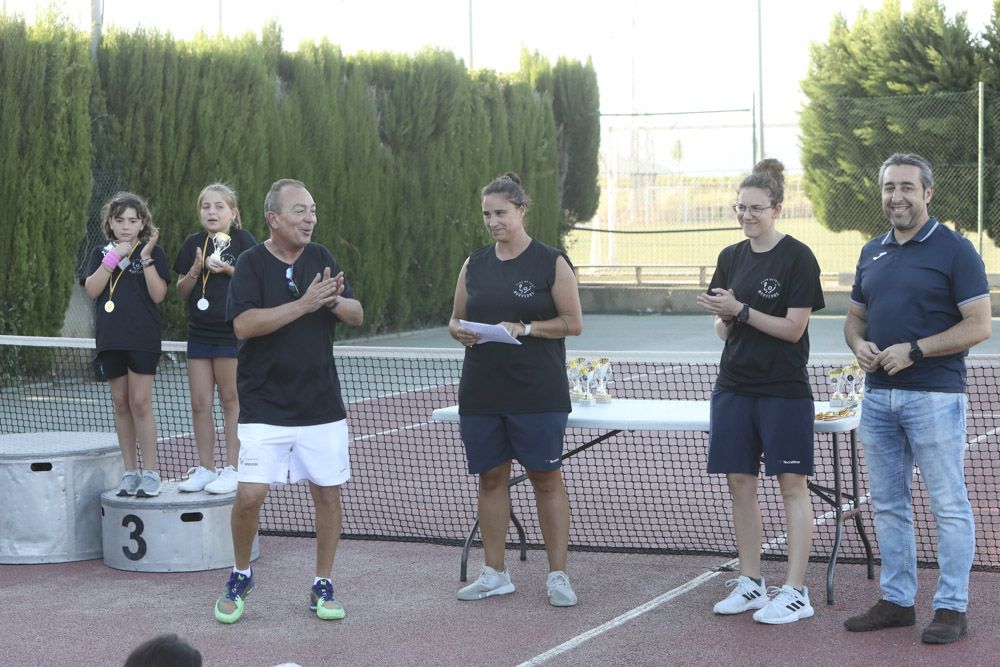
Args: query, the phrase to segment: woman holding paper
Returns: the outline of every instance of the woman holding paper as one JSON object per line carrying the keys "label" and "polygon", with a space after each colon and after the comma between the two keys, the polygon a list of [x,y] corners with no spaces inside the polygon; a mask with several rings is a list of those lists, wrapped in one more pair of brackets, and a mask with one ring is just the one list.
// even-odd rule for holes
{"label": "woman holding paper", "polygon": [[[547,581],[549,600],[553,606],[572,606],[578,601],[565,572],[570,518],[568,499],[560,471],[565,426],[571,406],[565,368],[565,337],[582,333],[582,312],[574,273],[565,253],[530,238],[525,228],[525,216],[531,204],[517,175],[510,172],[489,182],[481,191],[482,219],[495,242],[472,253],[459,273],[448,332],[466,348],[459,394],[461,434],[467,454],[469,473],[479,475],[478,511],[486,561],[478,580],[458,591],[459,600],[476,600],[515,591],[504,562],[505,541],[510,519],[509,479],[512,460],[516,458],[525,468],[533,487],[550,570]],[[474,331],[475,325],[499,325],[510,338]]]}

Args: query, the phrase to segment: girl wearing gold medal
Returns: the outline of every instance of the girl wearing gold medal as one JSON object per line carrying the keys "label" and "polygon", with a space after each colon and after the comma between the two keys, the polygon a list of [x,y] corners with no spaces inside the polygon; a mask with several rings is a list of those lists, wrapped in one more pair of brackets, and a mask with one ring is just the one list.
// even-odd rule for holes
{"label": "girl wearing gold medal", "polygon": [[[256,244],[254,236],[242,229],[235,191],[223,184],[215,183],[204,188],[198,198],[198,209],[203,230],[186,238],[172,266],[177,275],[177,294],[188,303],[188,339],[187,362],[194,434],[198,452],[199,464],[178,488],[185,492],[231,493],[237,489],[236,471],[239,449],[237,426],[239,407],[236,384],[237,340],[225,315],[229,283],[239,254]],[[226,466],[216,473],[214,453],[217,438],[213,405],[216,386],[223,412]]]}
{"label": "girl wearing gold medal", "polygon": [[[88,296],[96,301],[96,349],[95,370],[100,378],[108,381],[115,414],[116,431],[126,470],[119,486],[118,496],[152,497],[159,494],[160,478],[157,471],[156,426],[152,408],[152,386],[161,349],[161,329],[159,307],[166,295],[169,278],[166,255],[157,244],[159,231],[153,225],[148,205],[140,196],[123,192],[115,195],[102,209],[103,231],[109,242],[107,246],[95,249],[91,256],[85,290]],[[144,468],[140,474],[136,449],[137,441]]]}

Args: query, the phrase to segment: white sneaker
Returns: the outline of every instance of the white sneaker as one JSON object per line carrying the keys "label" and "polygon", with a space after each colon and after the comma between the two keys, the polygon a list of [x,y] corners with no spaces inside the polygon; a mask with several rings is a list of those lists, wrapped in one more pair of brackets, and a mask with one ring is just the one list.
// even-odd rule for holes
{"label": "white sneaker", "polygon": [[813,616],[814,610],[810,603],[808,596],[808,588],[804,586],[801,595],[793,586],[785,585],[779,588],[771,587],[768,591],[771,600],[762,608],[753,614],[753,619],[758,622],[768,624],[785,624]]}
{"label": "white sneaker", "polygon": [[139,487],[141,480],[141,473],[137,470],[127,470],[123,475],[117,492],[117,496],[122,497],[133,496]]}
{"label": "white sneaker", "polygon": [[577,605],[577,597],[565,572],[561,571],[553,571],[548,574],[547,581],[547,588],[550,605],[560,607],[567,607]]}
{"label": "white sneaker", "polygon": [[238,484],[238,474],[236,469],[232,466],[227,466],[221,470],[216,478],[205,486],[204,490],[213,494],[226,494],[236,492]]}
{"label": "white sneaker", "polygon": [[155,497],[159,495],[161,487],[161,480],[159,474],[155,471],[145,469],[142,473],[141,481],[139,486],[135,493],[135,497],[139,498],[146,497]]}
{"label": "white sneaker", "polygon": [[733,591],[723,600],[714,605],[713,612],[717,614],[738,614],[750,610],[759,610],[768,603],[767,591],[763,577],[760,584],[745,575],[726,581],[726,587],[735,587]]}
{"label": "white sneaker", "polygon": [[178,490],[182,492],[197,492],[201,491],[211,482],[215,480],[217,476],[214,471],[198,466],[197,468],[193,468],[188,471],[188,479],[182,482],[178,486]]}
{"label": "white sneaker", "polygon": [[468,601],[482,599],[491,596],[513,593],[515,589],[511,581],[507,567],[501,573],[488,566],[484,566],[477,580],[471,584],[459,590],[457,596],[459,600]]}

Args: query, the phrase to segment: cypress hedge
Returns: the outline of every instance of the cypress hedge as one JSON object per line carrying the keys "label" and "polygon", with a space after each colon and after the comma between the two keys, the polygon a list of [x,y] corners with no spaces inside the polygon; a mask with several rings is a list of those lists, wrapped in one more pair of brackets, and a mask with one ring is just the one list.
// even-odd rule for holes
{"label": "cypress hedge", "polygon": [[[444,323],[450,311],[456,276],[467,254],[490,241],[481,222],[478,192],[493,177],[508,170],[518,171],[536,205],[528,217],[531,235],[546,243],[560,246],[566,209],[585,210],[563,201],[570,178],[590,184],[596,202],[596,142],[590,157],[568,163],[575,176],[559,165],[560,133],[553,107],[573,105],[583,85],[587,107],[596,106],[596,77],[592,68],[561,61],[555,71],[572,71],[574,85],[539,85],[527,68],[507,77],[488,71],[469,72],[453,54],[432,48],[413,56],[382,53],[346,57],[330,42],[305,43],[294,53],[282,49],[280,29],[272,22],[257,36],[179,40],[155,31],[109,31],[100,45],[96,69],[88,60],[86,39],[51,22],[38,30],[10,20],[0,25],[2,141],[9,177],[0,180],[8,201],[55,201],[53,214],[29,221],[10,220],[0,253],[7,276],[0,332],[52,334],[58,330],[73,281],[93,246],[102,245],[96,211],[115,190],[128,189],[147,197],[161,231],[160,242],[171,259],[186,236],[200,228],[195,197],[208,182],[224,181],[239,193],[243,223],[260,241],[268,236],[261,209],[264,195],[272,181],[286,176],[304,181],[317,202],[319,222],[314,238],[328,247],[344,268],[366,309],[366,333]],[[165,304],[164,338],[183,339],[186,326],[183,306],[172,291]],[[34,279],[44,284],[29,294],[23,289],[28,266],[46,268]],[[38,264],[42,243],[50,257]]]}

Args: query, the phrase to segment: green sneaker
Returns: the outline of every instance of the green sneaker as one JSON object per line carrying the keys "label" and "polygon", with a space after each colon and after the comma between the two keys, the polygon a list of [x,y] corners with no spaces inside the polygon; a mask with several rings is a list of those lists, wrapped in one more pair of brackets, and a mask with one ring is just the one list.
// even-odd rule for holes
{"label": "green sneaker", "polygon": [[315,611],[318,617],[323,620],[336,620],[343,619],[346,614],[343,605],[336,599],[331,582],[327,579],[322,579],[313,585],[310,591],[310,600],[309,607],[310,611]]}
{"label": "green sneaker", "polygon": [[236,622],[242,615],[245,605],[244,601],[250,594],[255,586],[252,574],[248,577],[240,573],[232,572],[228,581],[225,592],[218,599],[214,608],[214,613],[216,620],[222,623],[229,624]]}

